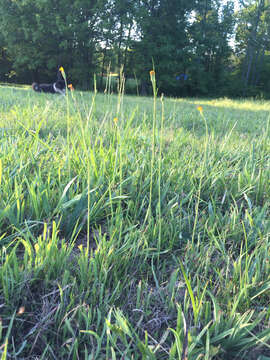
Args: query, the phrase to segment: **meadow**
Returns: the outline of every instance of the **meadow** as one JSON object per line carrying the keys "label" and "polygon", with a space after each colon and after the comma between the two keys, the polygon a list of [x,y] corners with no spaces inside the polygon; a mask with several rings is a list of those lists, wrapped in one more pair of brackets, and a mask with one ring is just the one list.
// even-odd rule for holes
{"label": "meadow", "polygon": [[34,93],[29,87],[0,86],[0,359],[99,360],[128,359],[229,360],[237,359],[270,360],[270,148],[269,125],[270,103],[262,100],[197,99],[176,99],[157,96],[149,97],[126,96],[120,90],[118,94],[73,91],[67,97]]}

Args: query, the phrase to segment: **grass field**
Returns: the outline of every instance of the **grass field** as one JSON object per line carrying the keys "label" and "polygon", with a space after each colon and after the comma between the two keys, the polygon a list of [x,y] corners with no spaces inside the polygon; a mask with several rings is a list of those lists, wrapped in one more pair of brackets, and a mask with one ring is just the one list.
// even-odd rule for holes
{"label": "grass field", "polygon": [[270,360],[270,130],[269,125],[270,103],[265,101],[247,101],[150,98],[103,94],[72,92],[66,97],[33,93],[30,88],[1,87],[0,92],[0,359],[91,360],[136,359],[193,360],[227,359]]}

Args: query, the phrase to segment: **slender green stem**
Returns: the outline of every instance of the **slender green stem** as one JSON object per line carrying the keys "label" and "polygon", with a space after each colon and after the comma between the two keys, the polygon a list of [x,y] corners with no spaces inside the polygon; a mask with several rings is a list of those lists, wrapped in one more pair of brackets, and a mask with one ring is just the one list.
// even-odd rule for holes
{"label": "slender green stem", "polygon": [[202,118],[203,118],[205,126],[205,135],[204,150],[202,166],[200,168],[201,173],[200,176],[198,189],[197,196],[197,200],[195,208],[195,216],[193,228],[192,237],[191,241],[193,245],[196,232],[197,225],[199,216],[199,207],[201,200],[201,196],[202,182],[205,175],[205,171],[207,160],[208,144],[209,138],[208,127],[207,122],[202,110],[200,111],[199,109]]}

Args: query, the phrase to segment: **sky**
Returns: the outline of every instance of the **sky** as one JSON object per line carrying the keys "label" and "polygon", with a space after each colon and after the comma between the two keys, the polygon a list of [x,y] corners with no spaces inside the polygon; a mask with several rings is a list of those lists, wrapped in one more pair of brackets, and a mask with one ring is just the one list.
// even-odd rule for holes
{"label": "sky", "polygon": [[[238,0],[234,0],[235,8],[236,12],[239,8],[239,4]],[[222,3],[226,4],[228,0],[222,0]]]}

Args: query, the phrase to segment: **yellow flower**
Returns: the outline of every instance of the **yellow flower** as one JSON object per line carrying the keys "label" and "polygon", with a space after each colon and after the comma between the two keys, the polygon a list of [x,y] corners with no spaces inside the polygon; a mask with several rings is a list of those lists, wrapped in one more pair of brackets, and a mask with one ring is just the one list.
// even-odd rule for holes
{"label": "yellow flower", "polygon": [[64,78],[65,75],[65,72],[63,67],[61,66],[59,69],[59,70]]}
{"label": "yellow flower", "polygon": [[78,244],[78,248],[82,253],[83,249],[83,245],[81,243],[79,246]]}
{"label": "yellow flower", "polygon": [[113,120],[115,124],[116,125],[117,125],[118,119],[116,116]]}
{"label": "yellow flower", "polygon": [[156,71],[152,70],[150,72],[150,77],[151,77],[155,76],[155,72]]}
{"label": "yellow flower", "polygon": [[202,116],[203,110],[202,106],[198,106],[197,109],[200,113]]}
{"label": "yellow flower", "polygon": [[74,89],[72,84],[69,84],[68,87],[72,92]]}

